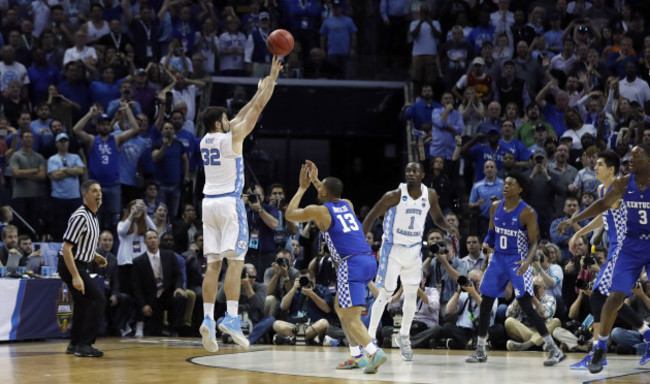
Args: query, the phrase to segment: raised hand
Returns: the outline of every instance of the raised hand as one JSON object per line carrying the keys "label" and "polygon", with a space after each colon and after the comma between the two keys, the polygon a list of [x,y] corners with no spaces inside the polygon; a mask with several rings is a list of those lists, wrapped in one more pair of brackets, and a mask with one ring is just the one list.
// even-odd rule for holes
{"label": "raised hand", "polygon": [[302,188],[306,189],[309,187],[310,183],[309,167],[308,164],[303,164],[301,167],[299,178],[299,186]]}
{"label": "raised hand", "polygon": [[318,176],[318,170],[317,166],[313,162],[309,160],[305,160],[309,170],[309,177],[311,182],[319,181]]}
{"label": "raised hand", "polygon": [[280,72],[283,68],[282,64],[281,63],[279,57],[275,56],[274,55],[272,62],[272,64],[269,77],[273,80],[277,79]]}

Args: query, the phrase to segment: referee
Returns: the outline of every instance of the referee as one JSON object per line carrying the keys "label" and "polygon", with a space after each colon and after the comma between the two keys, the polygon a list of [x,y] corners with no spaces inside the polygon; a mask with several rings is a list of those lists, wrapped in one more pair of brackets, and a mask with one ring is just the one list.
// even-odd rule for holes
{"label": "referee", "polygon": [[98,242],[100,232],[96,213],[102,201],[102,194],[101,187],[97,181],[87,180],[81,186],[83,204],[73,213],[68,221],[68,226],[63,237],[64,242],[58,258],[58,273],[70,290],[74,304],[72,321],[71,340],[65,353],[83,357],[103,357],[103,352],[91,347],[95,340],[100,322],[103,318],[105,305],[105,297],[103,291],[91,278],[88,271],[89,263],[95,260],[100,267],[106,266],[107,262],[105,258],[95,252]]}

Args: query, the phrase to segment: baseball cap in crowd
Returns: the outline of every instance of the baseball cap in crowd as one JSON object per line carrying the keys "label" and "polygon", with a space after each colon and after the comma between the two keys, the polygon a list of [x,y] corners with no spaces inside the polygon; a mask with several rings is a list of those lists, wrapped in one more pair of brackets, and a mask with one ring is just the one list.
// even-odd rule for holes
{"label": "baseball cap in crowd", "polygon": [[489,126],[487,129],[486,135],[488,135],[492,132],[497,132],[495,133],[500,134],[500,129],[495,126]]}
{"label": "baseball cap in crowd", "polygon": [[98,120],[99,122],[108,120],[109,122],[111,119],[107,114],[104,114],[100,115],[100,116]]}
{"label": "baseball cap in crowd", "polygon": [[60,133],[56,136],[56,140],[55,141],[57,142],[64,139],[67,140],[69,140],[69,138],[67,134],[65,133]]}
{"label": "baseball cap in crowd", "polygon": [[538,148],[533,151],[533,158],[537,158],[540,157],[545,158],[547,155],[546,151],[542,148]]}
{"label": "baseball cap in crowd", "polygon": [[546,131],[546,126],[542,123],[538,123],[535,127],[535,131]]}
{"label": "baseball cap in crowd", "polygon": [[146,74],[146,73],[145,69],[141,68],[137,68],[139,69],[136,69],[135,73],[136,77],[137,75]]}
{"label": "baseball cap in crowd", "polygon": [[341,6],[341,0],[333,0],[332,2],[333,6]]}
{"label": "baseball cap in crowd", "polygon": [[472,65],[480,65],[484,66],[485,64],[485,63],[484,59],[480,57],[473,58]]}
{"label": "baseball cap in crowd", "polygon": [[505,60],[502,65],[503,66],[505,67],[507,65],[515,66],[514,61],[509,59],[510,60]]}
{"label": "baseball cap in crowd", "polygon": [[625,156],[621,161],[622,164],[629,163],[630,161],[630,156]]}
{"label": "baseball cap in crowd", "polygon": [[262,12],[259,14],[259,18],[260,20],[265,19],[269,20],[270,19],[270,15],[266,12]]}

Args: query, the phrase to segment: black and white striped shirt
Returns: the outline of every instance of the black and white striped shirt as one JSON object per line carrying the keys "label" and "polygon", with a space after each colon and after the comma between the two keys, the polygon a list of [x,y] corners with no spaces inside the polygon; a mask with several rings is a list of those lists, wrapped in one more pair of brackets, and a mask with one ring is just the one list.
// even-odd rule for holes
{"label": "black and white striped shirt", "polygon": [[98,221],[96,215],[83,204],[72,214],[68,221],[68,226],[64,235],[63,240],[74,245],[73,250],[74,259],[83,262],[89,262],[93,261],[98,243],[100,232]]}

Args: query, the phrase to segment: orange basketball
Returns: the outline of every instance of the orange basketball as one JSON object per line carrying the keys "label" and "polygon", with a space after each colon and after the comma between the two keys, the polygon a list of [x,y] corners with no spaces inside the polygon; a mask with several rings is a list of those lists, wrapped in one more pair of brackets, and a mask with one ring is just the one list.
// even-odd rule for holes
{"label": "orange basketball", "polygon": [[286,56],[293,50],[294,46],[294,39],[291,33],[283,29],[278,29],[270,33],[267,40],[267,47],[271,53],[272,53],[276,56]]}

